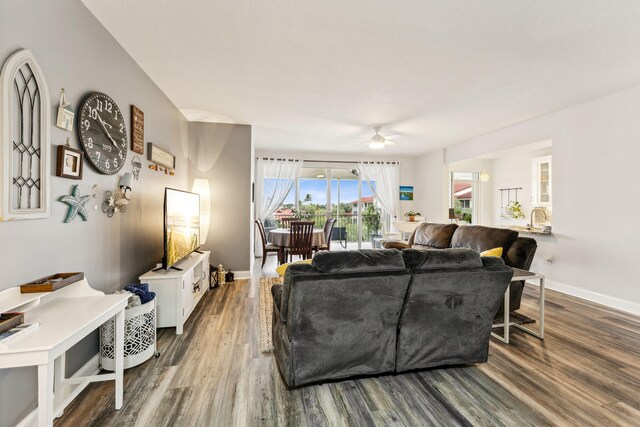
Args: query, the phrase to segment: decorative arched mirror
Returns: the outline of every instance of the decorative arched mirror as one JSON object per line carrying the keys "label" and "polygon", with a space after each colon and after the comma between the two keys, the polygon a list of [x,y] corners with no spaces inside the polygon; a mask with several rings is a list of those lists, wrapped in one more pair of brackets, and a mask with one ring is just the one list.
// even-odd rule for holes
{"label": "decorative arched mirror", "polygon": [[0,189],[2,208],[2,221],[11,220],[45,218],[50,216],[50,102],[49,91],[41,69],[30,50],[21,50],[10,56],[3,66],[0,78],[0,131],[2,142],[0,154],[1,182]]}

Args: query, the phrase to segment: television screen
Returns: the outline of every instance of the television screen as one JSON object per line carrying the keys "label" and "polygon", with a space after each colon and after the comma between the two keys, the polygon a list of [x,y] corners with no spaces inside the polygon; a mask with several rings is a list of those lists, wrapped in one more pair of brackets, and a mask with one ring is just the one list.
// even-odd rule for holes
{"label": "television screen", "polygon": [[165,253],[163,267],[167,269],[200,247],[200,200],[198,194],[169,188],[165,189],[164,209],[165,231],[164,229],[165,249]]}

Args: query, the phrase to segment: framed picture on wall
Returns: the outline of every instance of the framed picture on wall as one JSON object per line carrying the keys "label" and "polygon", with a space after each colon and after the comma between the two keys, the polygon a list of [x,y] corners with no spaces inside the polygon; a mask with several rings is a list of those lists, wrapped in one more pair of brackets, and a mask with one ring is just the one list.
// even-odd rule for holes
{"label": "framed picture on wall", "polygon": [[403,201],[410,201],[414,200],[414,187],[412,186],[400,186],[400,200]]}
{"label": "framed picture on wall", "polygon": [[83,151],[75,149],[68,146],[58,145],[57,160],[56,176],[72,179],[82,179],[83,167]]}

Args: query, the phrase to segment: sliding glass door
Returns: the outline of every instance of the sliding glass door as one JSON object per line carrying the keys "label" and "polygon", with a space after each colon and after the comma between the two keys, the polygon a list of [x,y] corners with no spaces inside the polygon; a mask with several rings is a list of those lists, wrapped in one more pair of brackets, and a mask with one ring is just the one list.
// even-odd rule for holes
{"label": "sliding glass door", "polygon": [[272,227],[281,226],[283,217],[298,216],[303,220],[315,222],[315,228],[323,228],[328,217],[336,219],[332,239],[331,250],[371,248],[378,243],[382,229],[382,219],[387,217],[382,212],[368,184],[363,182],[359,175],[356,163],[335,164],[330,163],[317,166],[303,165],[297,181],[282,205],[274,214]]}
{"label": "sliding glass door", "polygon": [[330,196],[332,201],[331,208],[331,214],[332,218],[336,219],[333,236],[334,240],[332,244],[334,249],[354,249],[362,247],[361,226],[361,218],[360,214],[361,210],[361,181],[356,168],[333,168],[329,170],[331,177]]}

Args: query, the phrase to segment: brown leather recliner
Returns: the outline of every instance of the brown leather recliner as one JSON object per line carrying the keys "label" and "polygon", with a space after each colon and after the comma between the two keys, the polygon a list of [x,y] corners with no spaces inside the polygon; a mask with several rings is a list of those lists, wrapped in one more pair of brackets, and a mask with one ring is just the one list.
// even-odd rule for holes
{"label": "brown leather recliner", "polygon": [[[405,248],[424,249],[467,248],[480,252],[498,247],[503,247],[503,258],[506,265],[525,270],[529,270],[537,248],[537,242],[533,238],[520,237],[517,231],[506,229],[481,226],[459,226],[455,224],[445,224],[423,223],[414,231],[407,243],[390,241],[384,244],[385,248],[407,249]],[[510,311],[517,310],[520,306],[524,282],[512,282],[510,292]],[[501,307],[498,314],[503,313]]]}

